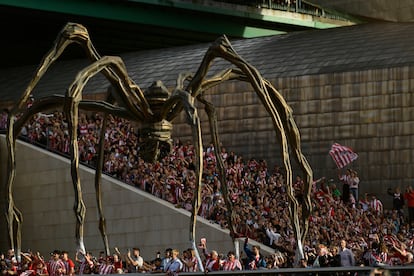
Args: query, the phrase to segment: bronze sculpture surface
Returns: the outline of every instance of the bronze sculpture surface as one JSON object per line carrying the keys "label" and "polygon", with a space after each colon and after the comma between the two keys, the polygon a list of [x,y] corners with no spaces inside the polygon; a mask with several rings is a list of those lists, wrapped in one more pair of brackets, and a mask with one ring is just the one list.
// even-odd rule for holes
{"label": "bronze sculpture surface", "polygon": [[[195,75],[188,73],[179,74],[175,88],[171,93],[160,81],[156,82],[144,93],[130,77],[121,58],[113,56],[100,56],[93,45],[86,28],[80,24],[68,23],[59,33],[53,47],[44,57],[23,94],[9,114],[7,131],[8,159],[7,200],[7,218],[11,248],[15,249],[19,257],[21,246],[21,231],[22,215],[15,205],[13,198],[13,185],[16,173],[15,144],[17,136],[25,122],[33,115],[43,110],[61,107],[67,119],[71,144],[70,154],[72,182],[75,193],[76,239],[78,250],[86,252],[83,237],[84,222],[86,209],[83,200],[79,172],[79,157],[77,135],[79,109],[91,110],[104,113],[103,127],[105,126],[107,115],[111,114],[142,123],[145,146],[141,152],[143,160],[154,161],[160,156],[159,145],[171,143],[172,120],[184,110],[188,122],[191,127],[195,152],[196,190],[193,202],[190,227],[190,243],[198,254],[195,242],[196,222],[200,201],[201,176],[203,171],[201,127],[195,101],[203,105],[208,116],[211,134],[214,145],[221,183],[226,183],[225,168],[220,155],[220,143],[216,115],[214,105],[203,97],[205,91],[225,81],[232,80],[244,81],[251,84],[270,116],[280,144],[284,167],[286,172],[287,190],[290,203],[290,213],[297,244],[297,259],[303,257],[302,245],[308,229],[308,220],[311,210],[310,192],[312,181],[312,170],[301,151],[300,134],[292,115],[292,111],[280,93],[251,65],[237,54],[225,36],[218,38],[208,49]],[[64,96],[50,96],[36,100],[30,108],[26,110],[25,105],[37,83],[68,46],[74,42],[83,47],[91,63],[79,72]],[[110,256],[105,220],[103,213],[101,194],[101,179],[104,151],[103,135],[101,135],[97,153],[98,159],[95,176],[96,197],[100,220],[99,227],[103,240],[106,254]],[[102,72],[111,84],[105,101],[82,100],[82,92],[89,79]],[[302,207],[296,199],[292,185],[292,170],[289,152],[292,152],[305,178],[305,199]],[[229,214],[228,223],[231,236],[236,245],[238,236],[232,220],[234,216],[226,185],[221,185],[222,192]],[[221,58],[231,63],[236,68],[229,68],[210,78],[206,78],[210,66],[215,58]]]}

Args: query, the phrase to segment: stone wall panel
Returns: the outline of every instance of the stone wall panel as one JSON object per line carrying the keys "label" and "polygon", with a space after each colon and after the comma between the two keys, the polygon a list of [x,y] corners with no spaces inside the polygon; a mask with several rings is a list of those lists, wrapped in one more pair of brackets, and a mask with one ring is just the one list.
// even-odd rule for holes
{"label": "stone wall panel", "polygon": [[[361,155],[352,166],[359,171],[365,185],[361,188],[363,193],[367,187],[380,187],[394,183],[409,183],[414,176],[414,170],[407,168],[411,165],[414,146],[413,128],[414,116],[414,69],[409,66],[394,68],[373,69],[362,71],[281,78],[271,80],[293,110],[293,115],[302,136],[302,146],[310,155],[311,164],[318,177],[324,176],[336,178],[336,171],[332,169],[332,162],[327,153],[332,143],[336,142],[353,148]],[[243,100],[247,105],[243,112],[237,111],[237,115],[233,116],[227,113],[237,110],[226,107],[222,114],[230,118],[241,116],[241,123],[237,124],[235,120],[222,122],[221,126],[225,126],[225,131],[221,137],[222,141],[228,150],[242,150],[243,156],[254,155],[266,159],[271,163],[277,163],[276,155],[271,155],[256,143],[263,141],[265,137],[258,139],[256,135],[243,132],[252,131],[271,132],[272,124],[270,120],[266,123],[259,118],[266,115],[253,110],[251,105],[254,101],[246,90],[252,89],[242,84],[232,84],[246,89],[242,93]],[[249,122],[252,115],[259,124],[255,129]],[[390,204],[389,198],[382,193],[381,195],[386,204]],[[401,165],[395,166],[387,164],[386,160]],[[231,87],[226,83],[225,90],[229,91]],[[261,108],[261,104],[257,102],[257,109]],[[233,96],[238,96],[236,91]],[[315,149],[314,143],[318,145]]]}

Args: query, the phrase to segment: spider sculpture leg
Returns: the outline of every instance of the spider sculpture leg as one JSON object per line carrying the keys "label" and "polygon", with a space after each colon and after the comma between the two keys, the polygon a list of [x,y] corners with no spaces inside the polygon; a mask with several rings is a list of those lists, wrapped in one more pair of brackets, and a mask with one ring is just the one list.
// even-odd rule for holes
{"label": "spider sculpture leg", "polygon": [[[310,198],[311,193],[313,178],[313,173],[311,167],[308,162],[306,158],[301,151],[301,146],[300,135],[299,130],[293,117],[291,109],[290,109],[282,96],[271,84],[271,83],[265,80],[265,84],[268,90],[271,91],[272,101],[278,103],[276,106],[278,107],[279,113],[282,117],[282,121],[287,131],[288,138],[291,144],[291,148],[294,149],[293,154],[302,171],[305,175],[304,188],[305,193],[303,204],[304,202],[304,208],[302,208],[301,229],[301,234],[302,240],[298,241],[303,243],[307,234],[308,228],[309,217],[311,213],[312,209],[311,196]],[[296,257],[300,258],[303,256],[298,256]]]}
{"label": "spider sculpture leg", "polygon": [[204,104],[206,113],[207,113],[209,121],[211,137],[215,148],[215,154],[217,166],[219,170],[220,183],[221,183],[220,187],[223,198],[228,212],[227,216],[227,220],[228,226],[230,233],[234,246],[237,259],[239,256],[239,242],[237,238],[239,235],[233,223],[234,219],[236,215],[233,209],[233,204],[230,198],[228,191],[225,167],[222,157],[220,156],[221,150],[221,145],[218,134],[217,118],[217,114],[214,105],[206,100],[200,95],[197,99]]}
{"label": "spider sculpture leg", "polygon": [[25,104],[29,98],[33,90],[39,81],[47,71],[52,64],[59,58],[68,45],[75,43],[81,44],[86,50],[88,57],[93,61],[100,59],[100,55],[98,54],[90,41],[89,36],[87,29],[83,26],[79,24],[71,23],[67,23],[62,29],[58,35],[54,43],[52,48],[43,58],[36,71],[23,94],[12,111],[13,115],[16,115],[19,110],[23,109]]}
{"label": "spider sculpture leg", "polygon": [[[33,90],[39,81],[47,71],[52,64],[57,60],[69,45],[75,43],[84,48],[86,56],[93,62],[101,59],[101,57],[94,47],[87,30],[83,25],[69,22],[62,29],[58,35],[51,49],[43,58],[30,82],[15,108],[12,112],[15,116],[17,111],[23,108]],[[120,80],[119,75],[109,67],[103,69],[102,72],[113,86],[119,90],[126,87],[120,87],[127,81],[130,90],[131,88],[135,93],[115,95],[118,101],[122,101],[125,104],[129,105],[131,112],[135,113],[138,118],[144,115],[146,116],[150,114],[149,107],[142,92],[139,88],[127,75],[123,76],[126,80]],[[135,107],[139,104],[140,108]]]}
{"label": "spider sculpture leg", "polygon": [[[241,58],[235,51],[226,37],[222,36],[209,48],[196,74],[189,84],[187,89],[195,98],[204,92],[203,85],[211,86],[210,82],[204,79],[214,59],[218,57],[222,58],[237,66],[241,72],[240,77],[234,77],[250,83],[261,100],[272,120],[281,145],[281,151],[284,167],[286,171],[287,188],[288,196],[290,200],[290,213],[295,235],[297,241],[296,256],[296,262],[304,256],[303,253],[302,241],[307,231],[307,220],[311,210],[310,199],[310,189],[312,178],[312,171],[301,151],[299,132],[296,125],[293,120],[292,111],[283,98],[271,84],[264,79],[255,67],[254,67]],[[305,175],[307,191],[303,214],[302,222],[300,222],[299,215],[299,203],[295,196],[292,184],[292,174],[291,163],[289,155],[289,145],[295,156],[302,170]],[[305,229],[301,230],[302,225]],[[224,78],[225,80],[231,78]]]}
{"label": "spider sculpture leg", "polygon": [[58,102],[43,100],[28,110],[21,109],[23,113],[18,119],[16,115],[20,109],[15,109],[8,115],[7,130],[6,143],[8,151],[8,168],[6,188],[7,194],[6,193],[7,210],[6,214],[8,229],[10,248],[15,249],[17,258],[20,260],[21,240],[21,225],[23,221],[23,217],[22,214],[16,206],[14,200],[13,193],[13,189],[16,173],[16,164],[15,155],[16,151],[15,146],[17,136],[20,132],[24,123],[34,114],[36,113],[36,107],[40,105],[50,105],[54,105]]}
{"label": "spider sculpture leg", "polygon": [[[68,45],[75,43],[81,45],[85,50],[86,54],[92,62],[99,60],[100,56],[95,49],[89,37],[88,31],[84,26],[74,23],[67,23],[58,35],[52,48],[45,56],[42,60],[28,86],[16,105],[11,111],[9,115],[8,128],[9,132],[7,142],[9,150],[9,167],[10,167],[7,187],[8,187],[7,199],[8,205],[7,215],[9,227],[9,232],[12,248],[14,247],[13,229],[13,225],[15,221],[18,229],[20,226],[22,217],[19,211],[15,208],[12,194],[12,190],[15,174],[14,140],[10,138],[15,136],[13,128],[14,122],[18,113],[24,110],[24,106],[38,82],[48,69],[61,55]],[[142,118],[151,114],[149,107],[142,92],[136,84],[125,75],[125,79],[120,79],[117,74],[108,67],[103,69],[103,73],[115,88],[119,91],[131,90],[135,93],[122,93],[113,95],[120,103],[129,106],[129,110],[133,113],[135,119]],[[107,244],[106,236],[104,227],[105,223],[102,212],[102,206],[100,192],[100,179],[102,166],[98,165],[98,170],[95,176],[96,195],[100,219],[100,228],[105,244]],[[102,109],[115,110],[118,109],[111,107],[106,103],[98,103],[87,102],[80,104],[86,108],[98,109],[99,105]],[[21,230],[18,230],[16,235],[20,235]],[[126,112],[117,110],[122,114]],[[108,248],[106,254],[110,253]],[[131,113],[126,116],[131,117]]]}
{"label": "spider sculpture leg", "polygon": [[72,183],[74,188],[75,194],[75,200],[74,209],[76,217],[76,227],[75,234],[77,245],[77,250],[83,254],[83,256],[86,252],[85,247],[83,239],[84,221],[86,212],[86,208],[83,200],[79,172],[79,153],[77,136],[78,120],[78,111],[80,98],[77,94],[73,97],[68,93],[65,101],[64,112],[67,118],[68,124],[68,128],[70,140],[70,155],[71,171]]}
{"label": "spider sculpture leg", "polygon": [[[60,33],[56,41],[54,46],[48,54],[43,59],[31,81],[17,103],[11,110],[8,117],[7,138],[6,136],[8,151],[8,163],[7,196],[8,207],[7,214],[7,219],[9,231],[9,237],[11,246],[14,250],[14,223],[16,223],[16,254],[18,258],[20,258],[21,240],[21,231],[22,215],[15,205],[13,197],[13,185],[15,177],[15,140],[16,136],[14,124],[17,116],[20,112],[24,112],[25,105],[34,88],[52,63],[58,58],[66,47],[68,45],[72,42],[76,42],[80,39],[87,37],[86,29],[81,25],[69,23],[65,26]],[[90,51],[94,53],[93,49]]]}
{"label": "spider sculpture leg", "polygon": [[[7,196],[6,200],[7,204],[7,210],[6,215],[8,226],[10,248],[14,250],[19,261],[20,261],[21,239],[21,226],[23,218],[21,213],[16,206],[14,201],[13,194],[13,184],[15,179],[16,173],[15,150],[15,142],[13,130],[15,117],[9,115],[8,121],[6,141],[7,146],[8,150],[8,166],[7,189]],[[16,232],[14,231],[16,226]]]}
{"label": "spider sculpture leg", "polygon": [[[77,218],[76,229],[76,236],[78,248],[81,252],[85,252],[85,248],[83,238],[83,233],[84,221],[86,209],[83,201],[79,173],[79,152],[77,139],[78,117],[79,104],[82,102],[82,91],[88,80],[100,72],[109,68],[121,76],[127,76],[125,65],[119,57],[110,57],[106,56],[88,66],[79,72],[75,80],[71,85],[66,95],[66,99],[64,109],[68,121],[68,125],[71,142],[71,168],[72,180],[75,192],[75,203],[74,210]],[[99,183],[95,182],[95,185],[97,189],[97,202],[100,209],[99,213],[101,214],[99,227],[103,236],[106,253],[110,253],[105,230],[105,220],[103,216],[100,186],[100,180]],[[120,78],[120,85],[123,87],[129,87],[128,78]],[[103,154],[103,141],[101,140],[99,154]],[[98,169],[97,175],[101,176],[102,170],[102,164]],[[126,94],[128,90],[126,89],[121,92]],[[102,162],[102,155],[97,158]]]}
{"label": "spider sculpture leg", "polygon": [[[8,206],[6,215],[9,228],[9,236],[11,248],[16,250],[16,255],[21,256],[17,253],[21,251],[21,224],[23,220],[21,213],[15,205],[12,194],[15,175],[16,164],[15,159],[15,143],[18,135],[26,122],[34,115],[42,111],[60,108],[64,105],[65,97],[56,95],[37,99],[29,109],[23,109],[18,118],[12,119],[7,130],[7,147],[9,150],[7,192],[8,190],[7,198]],[[80,107],[85,110],[102,111],[106,113],[113,113],[125,118],[131,118],[131,115],[123,109],[112,105],[106,102],[96,101],[86,101],[84,100],[80,102]],[[106,242],[107,240],[104,226],[100,226],[101,230],[101,234],[104,241],[106,251],[109,252],[109,248]],[[100,221],[105,221],[102,210],[102,206],[98,205],[98,209],[100,217]],[[99,186],[101,183],[96,181],[97,175],[100,181],[100,174],[98,169],[94,179]],[[98,187],[97,192],[97,200],[100,200],[100,190]]]}
{"label": "spider sculpture leg", "polygon": [[29,109],[22,110],[23,113],[18,117],[11,114],[8,119],[8,123],[6,140],[8,151],[8,173],[6,187],[7,193],[7,197],[6,201],[8,206],[6,216],[8,225],[10,248],[15,249],[16,251],[16,256],[20,261],[21,243],[21,225],[23,221],[23,217],[22,214],[15,205],[13,194],[13,189],[16,172],[15,147],[17,136],[20,132],[23,126],[28,120],[32,116],[47,106],[57,106],[63,103],[62,98],[58,99],[51,97],[51,98],[38,101]]}
{"label": "spider sculpture leg", "polygon": [[[106,232],[106,220],[104,216],[103,210],[102,191],[102,176],[104,160],[104,155],[105,135],[101,134],[99,137],[99,140],[97,154],[97,159],[95,173],[95,195],[96,199],[99,218],[99,228],[100,232],[103,242],[106,256],[110,256],[111,254],[109,245],[108,236]],[[126,118],[133,119],[129,113],[124,109],[116,107],[111,104],[114,100],[111,95],[112,90],[110,86],[108,95],[106,101],[99,103],[95,101],[89,101],[89,109],[96,111],[104,111],[103,118],[101,123],[103,128],[107,125],[108,117],[109,113],[117,114],[121,117]],[[80,107],[87,109],[86,103],[84,100],[80,102]]]}
{"label": "spider sculpture leg", "polygon": [[[104,138],[105,136],[102,132],[99,138],[97,154],[97,160],[95,174],[95,184],[96,200],[98,209],[99,217],[99,228],[104,245],[105,251],[106,256],[110,256],[109,242],[106,231],[106,221],[103,213],[102,190],[102,183],[101,183],[103,167],[104,159],[104,146],[105,142]],[[102,130],[107,124],[107,114],[105,113],[103,117],[102,123]]]}
{"label": "spider sculpture leg", "polygon": [[[205,110],[209,120],[210,131],[213,143],[216,150],[214,151],[216,157],[219,173],[220,183],[225,183],[220,187],[228,214],[226,217],[230,234],[234,245],[236,257],[239,258],[240,252],[239,242],[238,238],[240,234],[237,231],[233,222],[237,215],[233,208],[233,204],[229,197],[227,183],[225,168],[224,163],[220,155],[221,149],[221,144],[219,139],[217,122],[218,122],[216,110],[213,104],[207,101],[200,93],[197,98],[205,106]],[[239,69],[236,69],[228,69],[221,72],[215,76],[203,82],[203,91],[207,90],[212,87],[226,80],[231,80],[235,79],[244,80],[243,75]]]}
{"label": "spider sculpture leg", "polygon": [[[27,110],[17,122],[14,132],[16,134],[20,132],[21,128],[26,121],[32,116],[38,112],[49,109],[53,107],[63,106],[64,102],[64,98],[56,96],[54,97],[50,97],[46,99],[41,99],[35,102],[31,108]],[[102,208],[100,190],[100,173],[95,173],[95,183],[98,206],[98,210],[100,218],[100,227],[101,235],[104,241],[105,248],[108,255],[109,255],[109,248],[108,241],[105,229],[105,219],[103,215]],[[78,212],[84,213],[85,211],[84,204],[83,204],[81,191],[79,189],[79,193],[75,192],[75,196],[76,200],[75,206],[80,209],[75,212],[77,212],[78,224],[79,222],[79,216]],[[16,230],[17,248],[19,251],[21,247],[20,237],[21,233],[20,222]],[[78,243],[84,252],[84,250],[82,239]],[[12,142],[15,143],[16,135],[14,135]],[[9,185],[9,189],[12,189],[12,185]],[[17,222],[21,221],[21,218],[16,220]],[[8,225],[14,225],[12,223]],[[20,214],[21,216],[20,212],[16,214]]]}
{"label": "spider sculpture leg", "polygon": [[164,106],[164,114],[168,113],[174,105],[175,106],[178,102],[183,104],[187,119],[187,123],[191,126],[195,152],[195,156],[196,184],[196,188],[194,192],[194,198],[192,204],[192,208],[190,228],[190,242],[197,258],[200,271],[204,272],[204,268],[198,251],[196,245],[196,229],[197,215],[200,207],[201,197],[201,178],[203,171],[203,156],[201,128],[197,110],[194,104],[194,98],[186,91],[180,90],[179,88],[175,90],[170,98]]}

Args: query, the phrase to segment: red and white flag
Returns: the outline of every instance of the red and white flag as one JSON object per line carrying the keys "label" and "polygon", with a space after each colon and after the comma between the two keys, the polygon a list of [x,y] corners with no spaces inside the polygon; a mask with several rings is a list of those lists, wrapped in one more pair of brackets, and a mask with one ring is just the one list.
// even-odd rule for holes
{"label": "red and white flag", "polygon": [[350,148],[337,143],[333,144],[329,153],[335,162],[338,168],[342,168],[354,161],[358,158],[358,155]]}

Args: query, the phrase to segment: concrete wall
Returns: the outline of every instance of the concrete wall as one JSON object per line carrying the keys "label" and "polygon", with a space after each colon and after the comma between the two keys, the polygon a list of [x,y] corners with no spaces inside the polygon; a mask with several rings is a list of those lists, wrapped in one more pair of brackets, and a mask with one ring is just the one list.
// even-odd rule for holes
{"label": "concrete wall", "polygon": [[[393,68],[281,78],[273,80],[274,85],[284,97],[293,110],[293,114],[301,134],[303,151],[314,171],[315,179],[324,176],[337,179],[337,168],[328,153],[332,144],[336,142],[351,147],[359,154],[359,158],[352,165],[359,173],[361,181],[360,192],[377,193],[387,207],[391,207],[391,197],[386,194],[387,188],[399,186],[403,188],[409,184],[414,184],[414,67]],[[226,148],[242,155],[246,159],[253,158],[262,158],[268,161],[270,168],[275,164],[280,164],[280,158],[278,142],[270,120],[265,110],[249,84],[238,82],[231,82],[220,86],[208,92],[207,96],[217,107],[221,137],[223,144]],[[177,120],[175,127],[175,136],[190,140],[189,128]],[[204,145],[210,141],[208,124],[204,112],[200,112],[203,121]]]}
{"label": "concrete wall", "polygon": [[[74,202],[74,193],[71,182],[69,160],[40,149],[29,144],[17,142],[17,176],[13,191],[17,207],[22,211],[24,217],[22,237],[22,249],[38,250],[43,254],[47,254],[55,249],[68,250],[73,257],[76,249],[75,236],[75,217],[72,209]],[[176,208],[172,205],[134,187],[104,176],[103,181],[103,192],[104,212],[107,222],[107,230],[111,248],[118,247],[125,253],[126,248],[137,246],[141,248],[144,258],[150,260],[154,258],[157,251],[164,251],[167,246],[181,250],[190,248],[189,235],[190,212]],[[87,209],[85,228],[85,241],[86,249],[96,254],[104,248],[98,229],[98,215],[96,205],[94,187],[94,172],[87,168],[81,167],[81,178],[84,199]],[[197,228],[197,241],[202,237],[206,237],[209,247],[224,253],[234,248],[228,232],[209,222],[200,218]],[[1,181],[4,188],[6,172],[5,138],[2,134],[0,138],[1,168]],[[1,215],[0,251],[4,252],[8,247],[5,216]],[[4,189],[1,189],[1,203],[4,207]]]}

